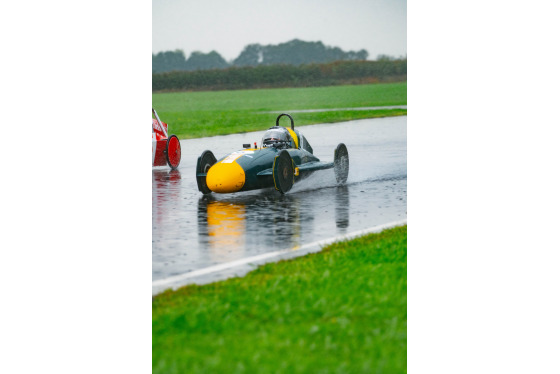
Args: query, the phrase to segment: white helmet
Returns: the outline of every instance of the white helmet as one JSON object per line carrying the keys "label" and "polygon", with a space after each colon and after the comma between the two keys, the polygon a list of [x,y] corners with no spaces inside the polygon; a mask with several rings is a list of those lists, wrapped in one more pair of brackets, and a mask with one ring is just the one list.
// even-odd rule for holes
{"label": "white helmet", "polygon": [[283,149],[285,148],[289,148],[291,144],[291,136],[286,128],[277,126],[275,126],[268,129],[264,134],[262,140],[262,148],[270,147],[274,147]]}

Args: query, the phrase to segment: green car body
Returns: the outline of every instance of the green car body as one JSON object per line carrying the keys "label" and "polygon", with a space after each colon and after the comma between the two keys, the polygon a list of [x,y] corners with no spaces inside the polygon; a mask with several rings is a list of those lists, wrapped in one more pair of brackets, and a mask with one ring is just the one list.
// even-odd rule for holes
{"label": "green car body", "polygon": [[[232,153],[217,161],[211,151],[204,151],[198,160],[196,174],[198,189],[205,194],[212,192],[221,193],[229,193],[274,187],[283,194],[289,191],[293,184],[307,177],[315,171],[334,168],[336,178],[338,183],[345,183],[348,173],[348,154],[344,144],[339,144],[335,151],[334,162],[323,162],[313,155],[313,150],[303,135],[293,128],[293,118],[292,121],[292,129],[275,126],[268,129],[280,132],[284,131],[288,135],[282,145],[266,146],[264,139],[262,148],[247,148]],[[277,124],[280,117],[287,114],[281,114],[277,120]]]}

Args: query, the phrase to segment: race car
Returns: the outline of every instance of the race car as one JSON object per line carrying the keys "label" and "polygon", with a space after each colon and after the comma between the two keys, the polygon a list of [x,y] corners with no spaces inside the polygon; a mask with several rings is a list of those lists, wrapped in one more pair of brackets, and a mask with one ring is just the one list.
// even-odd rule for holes
{"label": "race car", "polygon": [[[294,128],[294,119],[288,114],[283,113],[277,117],[275,126],[271,127],[264,133],[260,149],[254,142],[254,148],[249,144],[243,144],[243,149],[232,153],[218,160],[210,150],[204,151],[198,159],[196,170],[196,178],[199,191],[205,194],[214,193],[231,193],[273,187],[282,194],[287,193],[295,183],[307,177],[315,171],[334,168],[335,177],[338,184],[344,184],[347,179],[349,168],[349,158],[346,146],[341,142],[334,151],[334,162],[323,162],[313,155],[313,149],[307,140],[299,131]],[[279,126],[279,121],[284,115],[290,119],[291,128]]]}
{"label": "race car", "polygon": [[179,140],[176,135],[172,135],[168,136],[168,125],[160,120],[155,110],[152,107],[152,113],[155,118],[152,118],[152,166],[162,166],[169,165],[172,169],[176,169],[180,163],[181,155],[181,148]]}

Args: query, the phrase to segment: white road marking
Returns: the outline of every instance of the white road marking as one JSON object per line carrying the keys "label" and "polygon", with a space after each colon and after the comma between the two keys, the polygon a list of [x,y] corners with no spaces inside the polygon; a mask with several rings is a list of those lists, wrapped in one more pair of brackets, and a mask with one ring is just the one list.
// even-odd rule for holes
{"label": "white road marking", "polygon": [[340,111],[356,111],[375,110],[398,109],[407,109],[407,105],[395,105],[393,106],[378,106],[366,107],[344,108],[340,108],[318,109],[294,110],[277,111],[273,111],[261,112],[262,113],[269,113],[273,114],[290,112],[288,113],[313,113],[317,112]]}
{"label": "white road marking", "polygon": [[244,265],[262,261],[283,255],[307,250],[314,247],[321,247],[336,242],[350,239],[368,234],[380,232],[386,229],[403,225],[407,223],[406,219],[402,220],[396,221],[353,232],[323,240],[317,241],[303,245],[253,256],[230,262],[200,269],[158,280],[152,281],[152,287],[163,287],[168,286],[196,277],[210,274]]}

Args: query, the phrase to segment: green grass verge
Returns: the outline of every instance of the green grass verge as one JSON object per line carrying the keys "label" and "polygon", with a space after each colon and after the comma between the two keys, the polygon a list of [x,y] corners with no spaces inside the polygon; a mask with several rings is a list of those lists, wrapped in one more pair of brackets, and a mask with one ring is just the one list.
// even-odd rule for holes
{"label": "green grass verge", "polygon": [[152,298],[152,369],[155,373],[406,373],[407,295],[407,225],[349,241],[333,244],[318,253],[287,261],[264,265],[242,278],[237,278],[202,286],[188,286],[173,292],[169,291]]}
{"label": "green grass verge", "polygon": [[[262,113],[269,111],[283,111],[307,109],[326,109],[397,105],[406,105],[406,82],[393,83],[303,88],[262,89],[248,90],[168,93],[152,93],[152,104],[162,121],[169,124],[170,132],[183,139],[264,130],[273,125],[278,114]],[[355,119],[381,117],[399,115],[406,115],[406,110],[354,111],[341,111],[293,114],[297,126],[320,123],[337,122]],[[288,122],[282,125],[287,126]]]}

